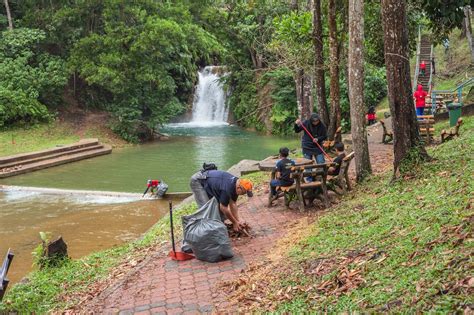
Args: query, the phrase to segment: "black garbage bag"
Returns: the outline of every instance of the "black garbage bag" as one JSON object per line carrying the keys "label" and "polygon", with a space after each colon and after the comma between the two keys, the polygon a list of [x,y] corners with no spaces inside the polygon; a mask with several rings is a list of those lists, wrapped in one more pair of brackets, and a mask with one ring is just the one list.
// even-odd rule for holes
{"label": "black garbage bag", "polygon": [[216,262],[233,257],[233,253],[228,234],[227,227],[220,220],[208,219],[202,219],[192,220],[187,226],[185,233],[186,237],[185,238],[186,242],[190,245],[194,254],[197,259],[209,262]]}
{"label": "black garbage bag", "polygon": [[195,213],[191,215],[182,217],[184,236],[182,251],[187,252],[191,249],[195,256],[201,260],[211,262],[216,262],[233,257],[233,253],[230,240],[228,233],[227,228],[221,219],[219,211],[219,203],[214,197]]}

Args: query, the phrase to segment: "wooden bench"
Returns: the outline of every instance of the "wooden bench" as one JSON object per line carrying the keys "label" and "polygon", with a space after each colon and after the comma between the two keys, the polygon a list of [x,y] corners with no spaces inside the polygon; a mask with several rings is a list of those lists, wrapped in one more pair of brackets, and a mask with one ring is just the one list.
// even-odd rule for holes
{"label": "wooden bench", "polygon": [[0,270],[0,301],[2,300],[7,288],[9,281],[7,277],[7,275],[8,271],[13,259],[14,255],[11,251],[10,249],[9,249],[3,262],[2,266]]}
{"label": "wooden bench", "polygon": [[455,129],[450,129],[448,133],[446,130],[442,130],[441,135],[441,142],[444,142],[450,140],[456,136],[459,136],[460,125],[461,126],[463,122],[462,118],[459,118],[454,128]]}
{"label": "wooden bench", "polygon": [[[296,166],[290,167],[291,172],[289,177],[295,180],[294,185],[283,187],[278,187],[277,191],[282,192],[285,200],[285,204],[288,208],[290,203],[293,199],[298,199],[299,203],[299,210],[302,212],[307,205],[304,194],[306,193],[310,194],[308,198],[314,200],[316,194],[316,190],[321,190],[321,195],[325,206],[329,208],[329,202],[327,192],[327,176],[328,168],[332,163],[327,164],[314,164],[303,166]],[[272,197],[270,189],[269,206],[271,206],[273,201],[278,199],[281,195],[279,192],[276,197]],[[305,182],[305,178],[312,177],[315,179],[311,182]]]}
{"label": "wooden bench", "polygon": [[393,140],[393,133],[392,131],[388,131],[386,125],[385,127],[385,122],[382,120],[380,120],[381,126],[382,124],[383,132],[382,143],[387,144]]}
{"label": "wooden bench", "polygon": [[419,115],[421,116],[417,116],[419,128],[420,135],[425,138],[425,140],[428,145],[432,143],[434,132],[434,125],[435,121],[433,115]]}
{"label": "wooden bench", "polygon": [[333,175],[328,175],[328,180],[327,180],[329,184],[333,184],[338,187],[342,189],[344,195],[347,191],[351,191],[350,179],[349,181],[348,171],[350,164],[354,157],[354,152],[352,152],[346,156],[343,160],[341,164],[339,174],[337,175],[331,176]]}

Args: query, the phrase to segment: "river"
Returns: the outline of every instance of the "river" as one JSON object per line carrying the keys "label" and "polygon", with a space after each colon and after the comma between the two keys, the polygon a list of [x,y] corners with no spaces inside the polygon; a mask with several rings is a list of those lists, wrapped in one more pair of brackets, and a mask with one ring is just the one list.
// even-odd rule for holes
{"label": "river", "polygon": [[[209,127],[195,127],[191,124],[175,124],[164,129],[171,135],[170,140],[114,150],[112,154],[0,180],[0,184],[26,186],[124,192],[144,192],[146,179],[162,179],[168,184],[170,192],[189,191],[188,185],[190,176],[200,168],[203,162],[213,162],[221,169],[226,169],[243,159],[261,159],[272,154],[277,154],[280,146],[298,147],[298,139],[267,136],[230,126],[220,125]],[[17,281],[31,269],[32,259],[31,252],[40,243],[39,232],[51,232],[53,236],[62,235],[68,244],[70,255],[75,258],[137,238],[167,213],[167,203],[162,201],[138,201],[134,199],[78,195],[74,197],[45,195],[40,193],[18,191],[0,192],[0,253],[4,253],[11,247],[16,255],[9,274],[13,282]]]}

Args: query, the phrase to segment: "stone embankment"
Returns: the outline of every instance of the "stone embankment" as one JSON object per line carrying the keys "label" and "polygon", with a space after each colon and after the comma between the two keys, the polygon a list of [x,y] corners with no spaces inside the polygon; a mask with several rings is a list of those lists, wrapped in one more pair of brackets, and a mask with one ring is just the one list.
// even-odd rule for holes
{"label": "stone embankment", "polygon": [[75,143],[46,150],[4,157],[0,157],[0,178],[4,178],[59,165],[107,154],[111,153],[112,149],[110,146],[99,143],[98,139],[84,139]]}

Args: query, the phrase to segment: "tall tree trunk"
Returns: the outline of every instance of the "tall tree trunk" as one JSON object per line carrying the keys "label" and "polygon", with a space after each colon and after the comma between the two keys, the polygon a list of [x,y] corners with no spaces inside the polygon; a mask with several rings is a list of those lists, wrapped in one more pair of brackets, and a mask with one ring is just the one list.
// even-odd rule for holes
{"label": "tall tree trunk", "polygon": [[312,108],[312,94],[311,96],[312,79],[309,75],[305,73],[303,69],[301,69],[296,72],[295,79],[297,102],[298,117],[301,119],[308,119],[310,116]]}
{"label": "tall tree trunk", "polygon": [[341,124],[340,94],[339,85],[339,58],[337,34],[336,9],[336,0],[328,0],[328,8],[329,16],[328,14],[329,36],[330,60],[330,122],[328,130],[328,138],[333,141],[336,130]]}
{"label": "tall tree trunk", "polygon": [[425,149],[420,143],[420,139],[413,101],[413,97],[411,87],[407,23],[406,10],[406,4],[405,0],[382,0],[382,20],[384,35],[384,46],[389,105],[392,118],[392,126],[394,137],[394,178],[395,178],[402,162],[411,152],[421,158],[428,157]]}
{"label": "tall tree trunk", "polygon": [[303,87],[304,73],[303,69],[301,69],[296,71],[295,78],[296,95],[298,116],[299,118],[303,118]]}
{"label": "tall tree trunk", "polygon": [[4,0],[5,7],[7,16],[8,24],[8,28],[9,30],[13,30],[13,24],[10,10],[8,0]]}
{"label": "tall tree trunk", "polygon": [[315,53],[315,77],[314,75],[318,112],[322,121],[327,127],[329,124],[329,116],[327,108],[327,103],[325,85],[324,57],[323,54],[323,38],[321,6],[321,0],[313,0],[313,42]]}
{"label": "tall tree trunk", "polygon": [[299,7],[298,0],[291,0],[290,6],[290,10],[294,11],[298,11]]}
{"label": "tall tree trunk", "polygon": [[368,148],[368,144],[365,118],[364,89],[364,67],[363,50],[364,28],[364,4],[363,0],[349,0],[349,74],[348,78],[351,122],[351,130],[353,146],[355,154],[356,178],[358,182],[362,181],[367,175],[371,173],[371,167]]}
{"label": "tall tree trunk", "polygon": [[464,18],[462,22],[461,32],[459,38],[460,39],[462,39],[466,37],[466,19]]}
{"label": "tall tree trunk", "polygon": [[313,79],[311,76],[306,73],[305,73],[303,77],[303,95],[302,118],[305,119],[309,119],[314,105],[312,93]]}
{"label": "tall tree trunk", "polygon": [[473,62],[474,64],[474,49],[472,37],[471,17],[471,7],[469,6],[465,6],[464,8],[465,20],[464,18],[465,25],[466,37],[468,41],[470,50],[471,52],[471,62]]}

